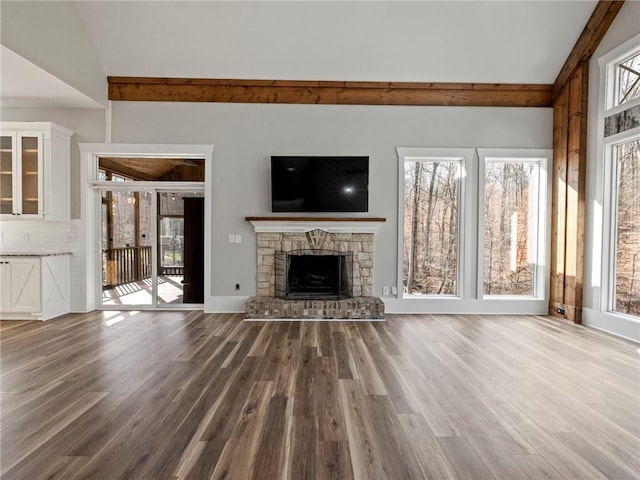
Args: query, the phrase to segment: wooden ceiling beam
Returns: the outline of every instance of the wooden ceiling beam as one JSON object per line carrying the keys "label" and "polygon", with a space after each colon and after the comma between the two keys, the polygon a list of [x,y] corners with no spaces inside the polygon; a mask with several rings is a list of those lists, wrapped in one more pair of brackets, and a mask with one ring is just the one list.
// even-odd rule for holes
{"label": "wooden ceiling beam", "polygon": [[567,84],[580,64],[590,59],[602,39],[624,3],[624,0],[600,0],[597,4],[588,21],[558,75],[554,83],[553,98],[556,99]]}
{"label": "wooden ceiling beam", "polygon": [[462,83],[358,82],[328,81],[254,80],[129,77],[128,77],[109,77],[109,100],[120,101],[154,101],[250,103],[376,105],[436,106],[546,107],[551,107],[553,86],[536,84],[484,84]]}

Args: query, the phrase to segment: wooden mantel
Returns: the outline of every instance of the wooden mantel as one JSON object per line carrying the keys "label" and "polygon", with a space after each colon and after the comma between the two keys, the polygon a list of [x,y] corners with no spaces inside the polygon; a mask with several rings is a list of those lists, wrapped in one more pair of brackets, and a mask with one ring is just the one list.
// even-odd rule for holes
{"label": "wooden mantel", "polygon": [[265,217],[245,217],[245,220],[250,222],[255,221],[276,221],[299,222],[385,222],[387,218],[377,217],[308,217],[286,216],[269,216]]}
{"label": "wooden mantel", "polygon": [[386,218],[374,217],[308,217],[286,216],[270,216],[266,217],[245,217],[245,220],[251,223],[256,233],[299,233],[306,232],[317,229],[333,233],[375,233],[381,223],[386,221]]}

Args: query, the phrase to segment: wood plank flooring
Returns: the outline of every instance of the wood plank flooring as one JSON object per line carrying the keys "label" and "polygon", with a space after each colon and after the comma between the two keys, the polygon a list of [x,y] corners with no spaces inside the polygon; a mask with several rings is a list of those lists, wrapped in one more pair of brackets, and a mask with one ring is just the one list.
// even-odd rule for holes
{"label": "wood plank flooring", "polygon": [[0,322],[1,383],[0,466],[3,480],[80,479],[195,479],[330,479],[539,480],[640,479],[640,380],[639,345],[543,316],[388,315],[387,322],[264,323],[244,322],[241,315],[194,312],[95,312],[84,315],[70,315],[47,322]]}

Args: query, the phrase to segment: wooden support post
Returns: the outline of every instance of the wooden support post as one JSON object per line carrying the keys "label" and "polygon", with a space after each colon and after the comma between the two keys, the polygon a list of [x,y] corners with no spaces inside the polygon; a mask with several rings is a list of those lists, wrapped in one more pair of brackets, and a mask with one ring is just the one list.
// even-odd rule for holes
{"label": "wooden support post", "polygon": [[135,217],[134,222],[134,235],[135,239],[134,262],[134,266],[135,270],[134,273],[134,277],[136,281],[143,279],[142,272],[141,263],[140,244],[141,246],[140,237],[140,192],[134,192],[134,213]]}
{"label": "wooden support post", "polygon": [[[107,243],[106,247],[107,251],[106,268],[106,286],[111,287],[117,285],[117,275],[116,260],[114,256],[114,230],[113,225],[114,221],[113,202],[113,191],[107,191],[105,196],[106,198],[106,218],[101,221],[106,222],[106,229]],[[107,180],[111,180],[111,175],[107,173]]]}
{"label": "wooden support post", "polygon": [[156,236],[157,254],[156,259],[153,260],[157,263],[157,277],[163,275],[162,261],[164,253],[162,247],[161,235],[162,223],[162,217],[163,209],[162,198],[160,193],[156,193],[157,209],[157,215],[155,220],[157,227],[156,231],[157,237]]}
{"label": "wooden support post", "polygon": [[586,176],[586,131],[588,80],[588,62],[584,62],[576,71],[569,84],[569,121],[567,163],[567,216],[565,274],[565,292],[566,318],[576,323],[581,323],[582,317],[584,246],[585,200]]}
{"label": "wooden support post", "polygon": [[566,88],[557,99],[554,108],[553,152],[552,185],[552,216],[551,239],[551,271],[550,294],[550,314],[565,317],[557,311],[564,309],[565,259],[566,209],[567,183],[567,142],[568,120],[568,92]]}
{"label": "wooden support post", "polygon": [[585,204],[587,107],[588,87],[588,61],[578,67],[573,76],[558,97],[554,109],[554,147],[552,241],[552,260],[550,314],[578,323],[582,321]]}
{"label": "wooden support post", "polygon": [[555,81],[553,94],[554,124],[553,139],[554,157],[553,162],[551,274],[549,314],[581,324],[582,318],[585,203],[588,82],[588,68],[590,58],[623,5],[624,0],[600,0],[596,5],[592,14]]}

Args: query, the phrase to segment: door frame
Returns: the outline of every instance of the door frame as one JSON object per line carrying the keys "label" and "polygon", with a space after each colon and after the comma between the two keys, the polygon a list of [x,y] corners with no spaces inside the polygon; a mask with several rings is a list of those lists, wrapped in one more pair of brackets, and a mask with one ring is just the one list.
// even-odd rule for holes
{"label": "door frame", "polygon": [[[72,311],[86,312],[98,309],[111,310],[130,310],[157,309],[151,306],[129,306],[119,305],[115,308],[107,308],[98,301],[101,294],[101,281],[98,289],[98,276],[101,272],[101,262],[97,261],[101,255],[101,242],[98,235],[101,218],[99,199],[101,186],[132,191],[147,191],[156,189],[167,190],[202,189],[202,182],[118,182],[116,187],[113,182],[97,182],[98,160],[99,156],[119,157],[174,158],[192,158],[205,159],[204,197],[205,201],[204,236],[205,248],[203,253],[204,265],[204,306],[212,294],[212,278],[211,249],[206,247],[211,245],[212,233],[212,189],[213,145],[147,144],[125,144],[79,143],[81,181],[84,185],[80,192],[81,216],[79,231],[83,233],[78,240],[77,256],[72,267],[74,274],[71,290],[77,293],[73,300]],[[203,309],[201,305],[185,305],[185,309]],[[179,307],[168,307],[173,310]]]}
{"label": "door frame", "polygon": [[[204,309],[204,303],[158,303],[158,251],[160,246],[158,240],[158,228],[159,208],[158,193],[205,192],[203,182],[155,182],[119,181],[117,182],[92,182],[92,189],[99,193],[96,197],[96,216],[97,240],[100,245],[96,259],[96,308],[102,310],[183,310]],[[152,219],[150,235],[152,239],[151,248],[151,256],[152,260],[151,267],[152,291],[150,304],[104,305],[102,301],[102,247],[100,236],[102,229],[102,218],[101,211],[102,203],[100,193],[108,191],[115,192],[142,193],[147,192],[151,194],[151,210],[150,215]],[[142,183],[146,185],[143,187],[137,187]]]}

